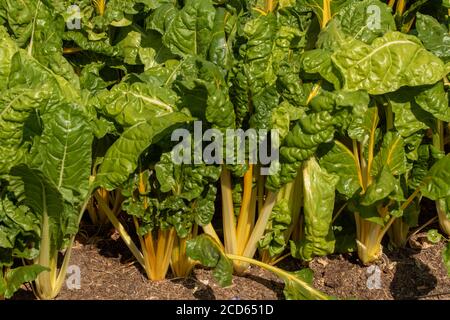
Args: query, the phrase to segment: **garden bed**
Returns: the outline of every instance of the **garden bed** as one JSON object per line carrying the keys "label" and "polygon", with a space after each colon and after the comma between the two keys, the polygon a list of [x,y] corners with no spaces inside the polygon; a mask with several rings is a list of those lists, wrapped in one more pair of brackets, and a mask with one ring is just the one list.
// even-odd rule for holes
{"label": "garden bed", "polygon": [[[190,277],[185,279],[173,277],[169,272],[168,280],[153,282],[148,280],[143,271],[134,260],[120,238],[116,240],[113,233],[108,239],[82,231],[78,237],[72,254],[71,265],[79,265],[81,273],[81,289],[71,290],[64,286],[57,300],[189,300],[193,299],[204,300],[267,300],[284,299],[282,281],[269,272],[253,266],[244,277],[234,276],[232,286],[225,288],[220,287],[211,275],[211,271],[200,267],[195,269]],[[397,249],[392,251],[386,250],[382,260],[376,266],[380,268],[381,288],[368,289],[367,284],[368,279],[373,273],[368,272],[368,267],[361,265],[354,254],[336,255],[315,258],[308,266],[314,271],[314,287],[332,296],[342,299],[354,298],[361,299],[401,300],[406,299],[450,299],[450,279],[447,274],[441,258],[443,242],[434,245],[425,241],[427,233],[419,233],[412,241],[418,248]],[[292,271],[300,269],[303,265],[297,260],[289,258],[280,263],[280,267]],[[17,293],[16,299],[34,299],[32,292],[25,287]]]}

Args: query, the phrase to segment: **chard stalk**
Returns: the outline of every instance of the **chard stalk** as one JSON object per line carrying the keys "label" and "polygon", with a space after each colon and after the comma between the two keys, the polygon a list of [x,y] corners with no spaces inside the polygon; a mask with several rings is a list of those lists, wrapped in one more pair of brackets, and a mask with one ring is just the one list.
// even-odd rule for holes
{"label": "chard stalk", "polygon": [[[445,199],[436,200],[436,207],[438,215],[440,227],[446,234],[450,236],[450,220],[447,216],[447,212],[445,212],[449,209],[448,207],[446,211],[446,206]],[[444,124],[442,120],[437,120],[436,125],[436,132],[433,133],[433,145],[440,150],[445,152],[445,139]]]}
{"label": "chard stalk", "polygon": [[331,1],[333,0],[323,0],[323,14],[321,26],[321,29],[324,29],[328,23],[332,18],[331,11]]}
{"label": "chard stalk", "polygon": [[251,264],[267,270],[284,279],[294,282],[298,284],[303,288],[310,294],[318,299],[328,300],[329,297],[317,290],[312,287],[308,284],[291,273],[278,268],[253,259],[247,257],[229,254],[226,254],[227,258],[231,260],[236,260],[244,263],[247,265]]}
{"label": "chard stalk", "polygon": [[95,197],[99,205],[106,214],[108,218],[112,224],[119,233],[121,237],[127,246],[133,254],[141,266],[145,269],[145,264],[144,259],[142,254],[134,243],[126,230],[115,215],[109,207],[99,195],[95,193]]}
{"label": "chard stalk", "polygon": [[396,10],[396,14],[400,16],[402,16],[405,10],[406,5],[406,1],[408,0],[399,0],[397,3]]}
{"label": "chard stalk", "polygon": [[[255,255],[258,245],[258,243],[265,231],[266,226],[268,222],[277,198],[277,192],[269,192],[265,203],[260,216],[259,216],[255,226],[251,235],[244,250],[242,255],[249,258],[253,257]],[[239,264],[236,270],[238,273],[242,273],[248,268],[248,264]]]}
{"label": "chard stalk", "polygon": [[223,245],[220,239],[211,223],[209,223],[209,224],[202,227],[205,234],[206,234],[212,237],[222,248],[223,250]]}
{"label": "chard stalk", "polygon": [[238,219],[236,235],[237,239],[237,250],[238,254],[242,254],[250,234],[253,222],[252,221],[254,214],[250,213],[254,196],[253,187],[253,166],[254,165],[250,164],[248,169],[244,176],[244,186],[242,202]]}
{"label": "chard stalk", "polygon": [[222,204],[222,210],[224,229],[225,250],[227,253],[236,254],[238,250],[235,219],[233,207],[232,194],[231,179],[231,175],[228,169],[224,165],[222,169],[221,180]]}

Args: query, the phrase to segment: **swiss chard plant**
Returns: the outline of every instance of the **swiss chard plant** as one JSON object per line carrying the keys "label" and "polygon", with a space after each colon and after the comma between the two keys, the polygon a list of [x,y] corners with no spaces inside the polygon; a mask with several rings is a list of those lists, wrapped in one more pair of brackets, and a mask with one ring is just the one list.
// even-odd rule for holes
{"label": "swiss chard plant", "polygon": [[[278,274],[285,282],[287,299],[325,299],[329,297],[311,287],[311,272],[307,269],[292,274],[274,266],[289,255],[307,262],[318,256],[354,250],[365,265],[380,259],[385,235],[393,246],[406,246],[411,228],[418,226],[423,197],[435,201],[441,230],[450,236],[449,80],[450,46],[448,1],[366,0],[182,0],[82,0],[78,1],[28,0],[0,0],[0,297],[8,298],[25,282],[34,281],[33,290],[40,299],[52,299],[61,291],[78,227],[85,212],[93,224],[112,223],[151,281],[165,279],[170,268],[176,277],[186,277],[197,263],[211,267],[222,285],[230,284],[232,273],[243,274],[251,263]],[[280,158],[268,163],[257,156],[260,143],[270,142]],[[196,130],[199,122],[202,130],[199,144]],[[252,132],[256,132],[258,144],[251,144]],[[177,155],[184,160],[180,163],[173,161]],[[228,131],[243,133],[228,137]],[[244,154],[234,153],[243,146]],[[448,248],[443,255],[448,263]]]}

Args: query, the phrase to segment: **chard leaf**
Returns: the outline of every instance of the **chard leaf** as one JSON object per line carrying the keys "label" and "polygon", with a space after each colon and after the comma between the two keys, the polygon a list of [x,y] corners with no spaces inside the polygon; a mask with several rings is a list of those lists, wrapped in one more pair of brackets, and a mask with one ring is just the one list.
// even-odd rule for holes
{"label": "chard leaf", "polygon": [[388,32],[384,36],[373,41],[372,45],[368,45],[358,40],[353,40],[348,42],[338,51],[333,54],[332,58],[333,62],[341,73],[344,80],[344,89],[353,91],[356,90],[365,90],[371,94],[376,95],[393,92],[404,86],[413,86],[430,85],[440,81],[445,74],[444,63],[437,57],[425,49],[416,37],[397,32]]}
{"label": "chard leaf", "polygon": [[432,166],[427,175],[423,180],[421,189],[422,195],[432,200],[436,200],[444,198],[450,197],[450,154],[449,154],[439,160]]}
{"label": "chard leaf", "polygon": [[337,191],[349,198],[351,198],[360,187],[360,183],[358,175],[358,169],[356,165],[356,160],[352,152],[344,145],[338,141],[334,141],[331,148],[329,150],[320,160],[320,166],[323,167],[326,171],[339,177],[339,181],[336,186]]}
{"label": "chard leaf", "polygon": [[328,300],[331,298],[312,288],[313,278],[314,274],[311,269],[306,268],[301,270],[293,272],[289,272],[289,277],[285,276],[286,277],[280,276],[285,282],[285,287],[283,291],[284,295],[287,300]]}
{"label": "chard leaf", "polygon": [[20,288],[22,284],[35,280],[40,273],[49,270],[49,269],[39,265],[29,265],[15,268],[8,271],[4,276],[0,272],[0,296],[3,296],[7,299],[11,298],[16,291]]}
{"label": "chard leaf", "polygon": [[44,127],[42,135],[33,147],[36,153],[34,161],[34,166],[41,169],[44,174],[58,189],[63,195],[65,200],[71,202],[82,202],[87,196],[89,185],[89,179],[91,171],[93,132],[79,106],[70,104],[64,104],[53,107],[55,108],[42,116],[43,126]]}
{"label": "chard leaf", "polygon": [[371,175],[376,177],[380,171],[381,172],[384,166],[387,166],[391,172],[393,176],[398,176],[407,172],[408,168],[406,156],[404,148],[404,140],[399,134],[395,132],[390,131],[383,137],[383,141],[379,151],[376,155],[374,159]]}
{"label": "chard leaf", "polygon": [[[231,284],[232,278],[233,267],[232,263],[219,245],[208,235],[203,234],[187,242],[187,254],[191,259],[200,261],[204,266],[214,268],[213,275],[218,282],[223,286],[227,286]],[[313,272],[309,269],[304,269],[294,272],[288,272],[278,268],[256,261],[255,262],[258,266],[266,269],[281,278],[285,284],[284,292],[286,299],[293,300],[328,300],[332,298],[312,287],[312,282]]]}
{"label": "chard leaf", "polygon": [[0,26],[0,38],[3,40],[0,44],[0,91],[6,90],[11,67],[11,62],[12,58],[19,48],[13,40],[9,36],[5,27]]}
{"label": "chard leaf", "polygon": [[213,273],[214,278],[217,280],[222,287],[230,286],[232,283],[233,265],[223,252],[221,247],[211,238],[205,235],[201,235],[187,242],[186,253],[191,259],[198,261],[203,265],[207,267],[214,268]]}
{"label": "chard leaf", "polygon": [[[52,252],[61,249],[65,236],[64,231],[67,227],[63,225],[69,219],[65,219],[64,216],[70,214],[64,210],[64,205],[63,198],[61,194],[53,183],[37,169],[32,169],[24,164],[14,167],[11,171],[11,175],[19,177],[24,186],[25,198],[25,204],[33,210],[33,212],[40,218],[42,232],[41,236],[47,244]],[[41,248],[41,250],[48,250],[48,248]]]}
{"label": "chard leaf", "polygon": [[306,72],[312,74],[318,73],[322,77],[327,81],[333,84],[336,89],[341,89],[341,84],[340,75],[334,64],[332,62],[331,58],[332,52],[326,50],[320,49],[313,50],[307,51],[302,55],[302,69]]}
{"label": "chard leaf", "polygon": [[151,121],[152,119],[167,115],[177,110],[175,106],[178,98],[172,90],[143,83],[136,83],[130,84],[123,82],[115,86],[110,90],[105,90],[92,100],[91,103],[99,108],[106,117],[114,118],[122,127],[130,127],[144,121]]}
{"label": "chard leaf", "polygon": [[450,276],[450,243],[448,243],[446,247],[444,247],[442,254],[443,259],[445,267],[446,267],[448,274],[449,278]]}
{"label": "chard leaf", "polygon": [[411,91],[404,88],[394,93],[386,95],[386,96],[394,114],[395,114],[394,123],[395,128],[403,138],[409,137],[419,132],[432,126],[433,122],[432,117],[417,104],[411,95]]}
{"label": "chard leaf", "polygon": [[320,167],[314,157],[306,162],[303,171],[303,193],[305,222],[304,239],[297,244],[291,242],[291,251],[293,256],[309,261],[315,256],[322,256],[333,252],[335,243],[334,235],[332,229],[332,220],[335,197],[335,189],[339,179],[335,174],[330,174]]}
{"label": "chard leaf", "polygon": [[432,86],[427,87],[420,91],[415,97],[415,102],[424,110],[430,113],[435,117],[440,120],[448,122],[450,121],[450,107],[448,103],[448,95],[444,88],[444,83],[441,81]]}
{"label": "chard leaf", "polygon": [[212,30],[214,25],[215,11],[211,0],[187,0],[184,7],[174,16],[167,31],[163,36],[163,40],[166,46],[170,48],[173,53],[183,56],[190,55],[197,55],[206,57],[211,42]]}
{"label": "chard leaf", "polygon": [[[368,44],[372,43],[376,38],[382,36],[387,32],[396,30],[395,22],[390,9],[385,2],[384,3],[379,0],[365,0],[361,1],[357,0],[352,0],[338,12],[335,18],[339,20],[341,29],[347,34],[355,38]],[[374,15],[373,7],[376,10]],[[377,20],[373,20],[375,15]]]}
{"label": "chard leaf", "polygon": [[395,178],[390,170],[388,166],[384,166],[381,170],[375,181],[369,185],[363,198],[361,204],[365,206],[370,206],[376,202],[384,199],[390,195],[395,191],[397,186],[397,182]]}
{"label": "chard leaf", "polygon": [[128,177],[137,167],[139,157],[154,141],[155,137],[167,129],[174,125],[191,121],[191,117],[179,112],[175,112],[149,121],[141,121],[126,129],[120,137],[111,147],[107,152],[97,175],[96,184],[109,190],[113,190],[126,181]]}
{"label": "chard leaf", "polygon": [[417,13],[417,17],[416,26],[419,38],[427,49],[432,52],[437,56],[441,58],[445,62],[450,62],[450,37],[448,29],[443,25],[442,25],[434,18],[425,14]]}

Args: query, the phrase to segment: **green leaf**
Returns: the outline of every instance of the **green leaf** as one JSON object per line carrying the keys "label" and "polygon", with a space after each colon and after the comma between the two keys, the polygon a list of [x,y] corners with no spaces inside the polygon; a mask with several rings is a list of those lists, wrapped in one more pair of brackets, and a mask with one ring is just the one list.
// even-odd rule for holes
{"label": "green leaf", "polygon": [[438,231],[439,230],[433,229],[431,229],[427,231],[427,238],[431,243],[436,244],[440,242],[443,237]]}
{"label": "green leaf", "polygon": [[320,158],[320,166],[326,170],[326,171],[339,177],[339,180],[336,186],[337,191],[349,198],[351,198],[360,187],[360,183],[358,175],[358,169],[356,165],[356,160],[352,152],[343,144],[336,140],[332,144],[328,152]]}
{"label": "green leaf", "polygon": [[385,96],[389,103],[395,116],[394,119],[394,123],[395,129],[399,132],[402,137],[409,137],[425,129],[429,128],[432,124],[433,119],[430,119],[430,114],[424,111],[415,101],[411,95],[411,89],[404,88],[394,93]]}
{"label": "green leaf", "polygon": [[209,49],[212,35],[212,30],[214,25],[215,11],[211,0],[187,0],[183,9],[177,12],[163,38],[164,43],[170,48],[173,53],[183,56],[190,55],[197,55],[205,57]]}
{"label": "green leaf", "polygon": [[383,137],[383,141],[379,151],[376,155],[374,159],[371,175],[376,176],[386,165],[394,176],[398,176],[407,172],[408,168],[406,156],[404,148],[405,148],[403,138],[399,134],[395,132],[390,131]]}
{"label": "green leaf", "polygon": [[[52,253],[62,249],[63,242],[65,235],[65,231],[68,213],[64,209],[64,205],[62,196],[55,185],[45,176],[38,170],[29,168],[28,166],[22,164],[11,169],[11,175],[19,177],[24,185],[25,197],[25,204],[31,208],[41,221],[42,232],[48,234],[49,239],[44,239],[49,242],[50,249]],[[43,233],[40,237],[45,237]],[[41,250],[45,250],[41,246]]]}
{"label": "green leaf", "polygon": [[423,180],[421,189],[422,195],[432,200],[435,200],[450,197],[450,154],[444,157],[436,162],[429,171],[427,175]]}
{"label": "green leaf", "polygon": [[177,110],[176,105],[178,97],[172,90],[161,87],[154,86],[149,84],[137,82],[130,85],[130,84],[123,82],[115,86],[110,90],[104,90],[90,102],[99,109],[107,117],[113,118],[121,125],[125,127],[129,127],[134,125],[143,121],[150,121],[155,118],[170,114]]}
{"label": "green leaf", "polygon": [[426,48],[437,56],[441,58],[445,62],[450,62],[450,37],[448,29],[446,26],[442,25],[433,17],[425,14],[417,13],[416,27],[418,34],[419,39],[421,40]]}
{"label": "green leaf", "polygon": [[304,233],[304,239],[294,246],[291,242],[291,251],[293,256],[304,260],[309,261],[315,256],[321,256],[329,254],[333,252],[335,243],[334,235],[332,229],[332,220],[335,198],[335,189],[339,179],[334,174],[330,174],[320,167],[314,157],[306,162],[303,171],[303,179],[304,219],[305,228]]}
{"label": "green leaf", "polygon": [[445,74],[444,63],[437,57],[427,51],[416,37],[397,32],[388,32],[383,37],[375,39],[370,46],[358,40],[352,40],[347,43],[338,51],[333,54],[332,58],[333,62],[341,73],[344,80],[344,89],[349,90],[365,90],[371,94],[377,95],[395,91],[404,86],[413,86],[430,85],[440,81]]}
{"label": "green leaf", "polygon": [[214,278],[218,281],[221,286],[230,286],[232,282],[233,264],[225,255],[219,245],[211,238],[207,235],[203,234],[187,242],[186,253],[191,259],[198,261],[203,265],[207,267],[214,268],[213,273]]}
{"label": "green leaf", "polygon": [[329,297],[317,295],[315,291],[310,289],[313,282],[314,273],[310,268],[306,268],[301,270],[289,273],[293,278],[282,277],[285,283],[285,287],[283,291],[284,295],[287,300],[308,300],[325,299],[329,299]]}
{"label": "green leaf", "polygon": [[39,265],[31,265],[29,266],[25,266],[12,269],[7,272],[3,279],[0,273],[0,296],[3,296],[7,299],[11,298],[14,294],[21,286],[23,284],[35,280],[40,273],[49,270],[49,269]]}
{"label": "green leaf", "polygon": [[73,202],[75,196],[80,203],[86,198],[89,186],[89,179],[91,172],[92,152],[93,132],[80,107],[70,104],[57,105],[51,110],[42,116],[43,126],[44,127],[41,138],[32,146],[37,153],[34,160],[34,166],[41,169],[44,174],[58,189],[63,195],[66,201]]}
{"label": "green leaf", "polygon": [[447,268],[448,275],[450,278],[450,243],[448,243],[446,247],[444,247],[442,254],[443,259],[445,267]]}
{"label": "green leaf", "polygon": [[147,121],[141,121],[126,129],[120,137],[111,147],[107,152],[97,175],[96,181],[96,185],[101,186],[109,190],[113,190],[126,181],[128,177],[137,167],[139,157],[154,141],[155,137],[167,129],[177,124],[188,122],[192,120],[192,118],[182,113],[175,112],[170,114]]}
{"label": "green leaf", "polygon": [[370,184],[365,193],[364,197],[361,202],[362,205],[367,206],[371,205],[378,201],[383,200],[396,190],[397,182],[395,178],[390,170],[388,166],[383,166],[381,170],[375,181],[371,184]]}
{"label": "green leaf", "polygon": [[396,30],[395,22],[391,12],[391,8],[387,6],[387,4],[377,0],[364,0],[362,1],[356,0],[351,1],[338,12],[335,18],[339,20],[341,29],[347,34],[355,38],[368,44],[372,43],[376,38],[382,36],[387,32]]}
{"label": "green leaf", "polygon": [[430,113],[435,117],[440,120],[448,122],[450,121],[450,108],[448,102],[448,95],[444,88],[444,83],[441,81],[434,85],[429,87],[424,88],[419,94],[415,96],[415,100],[418,105],[424,110]]}
{"label": "green leaf", "polygon": [[326,50],[320,49],[316,49],[314,50],[306,51],[302,57],[302,69],[306,72],[311,74],[315,74],[317,73],[327,81],[333,84],[336,89],[341,89],[341,83],[340,76],[338,71],[335,67],[331,59],[332,53]]}
{"label": "green leaf", "polygon": [[0,90],[2,91],[7,88],[8,78],[10,73],[11,65],[11,61],[13,56],[19,49],[15,42],[10,38],[5,27],[0,26],[0,38],[3,40],[0,44]]}

